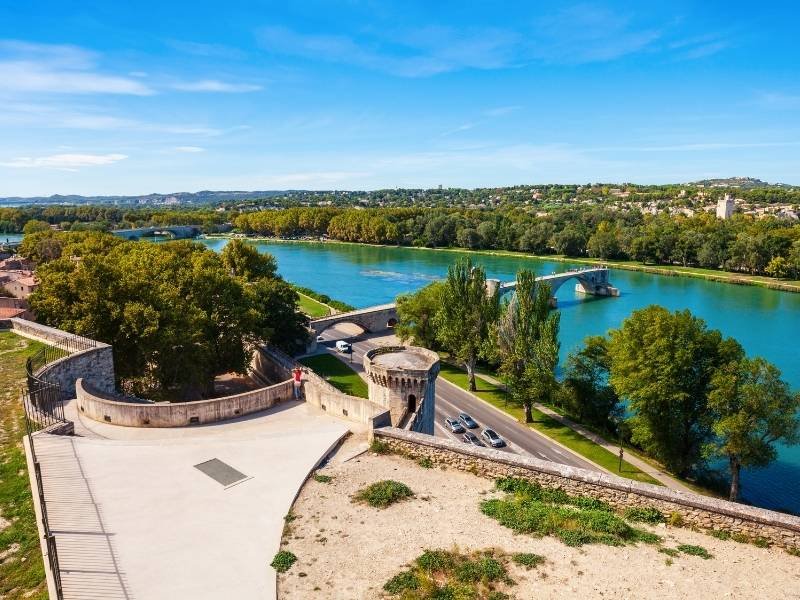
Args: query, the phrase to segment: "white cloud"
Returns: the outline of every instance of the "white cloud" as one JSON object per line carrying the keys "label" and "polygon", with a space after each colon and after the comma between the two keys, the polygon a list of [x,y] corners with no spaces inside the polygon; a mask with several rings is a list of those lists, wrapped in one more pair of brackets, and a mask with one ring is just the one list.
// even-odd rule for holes
{"label": "white cloud", "polygon": [[484,111],[484,114],[489,117],[497,117],[506,115],[516,111],[523,107],[519,105],[511,105],[509,106],[503,106],[490,109]]}
{"label": "white cloud", "polygon": [[124,159],[128,158],[127,155],[115,153],[98,155],[99,154],[76,154],[70,153],[38,157],[18,157],[4,162],[0,162],[0,166],[10,168],[49,168],[65,170],[74,170],[83,167],[101,166],[113,164]]}
{"label": "white cloud", "polygon": [[185,153],[199,153],[206,152],[204,148],[196,146],[178,146],[174,148],[175,151]]}
{"label": "white cloud", "polygon": [[203,80],[174,83],[171,88],[181,91],[194,92],[210,92],[233,93],[243,93],[261,90],[262,86],[258,85],[241,83],[233,83],[210,79]]}
{"label": "white cloud", "polygon": [[154,94],[153,90],[144,83],[130,78],[100,72],[97,68],[98,58],[96,54],[75,46],[39,44],[5,40],[0,42],[0,79],[3,83],[3,91],[69,94],[102,94],[147,95]]}

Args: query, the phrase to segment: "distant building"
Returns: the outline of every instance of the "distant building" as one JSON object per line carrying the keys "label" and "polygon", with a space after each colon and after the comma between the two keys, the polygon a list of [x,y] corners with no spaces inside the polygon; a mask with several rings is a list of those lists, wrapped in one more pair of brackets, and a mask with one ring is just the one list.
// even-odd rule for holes
{"label": "distant building", "polygon": [[724,219],[729,219],[732,215],[734,211],[735,203],[733,198],[730,194],[726,194],[723,198],[718,201],[716,209],[716,214],[717,218]]}

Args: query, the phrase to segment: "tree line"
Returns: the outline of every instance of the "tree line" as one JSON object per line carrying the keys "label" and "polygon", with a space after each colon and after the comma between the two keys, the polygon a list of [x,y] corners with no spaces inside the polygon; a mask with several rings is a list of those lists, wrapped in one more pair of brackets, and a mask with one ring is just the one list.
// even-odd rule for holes
{"label": "tree line", "polygon": [[127,393],[155,399],[195,399],[213,396],[215,376],[232,372],[246,374],[252,354],[252,344],[263,340],[291,352],[303,348],[307,340],[307,318],[297,311],[298,296],[292,287],[277,275],[275,258],[235,239],[219,254],[189,240],[156,244],[124,241],[105,232],[46,232],[25,236],[20,252],[39,261],[36,273],[41,284],[30,298],[31,307],[40,322],[113,345],[117,387]]}
{"label": "tree line", "polygon": [[507,301],[501,301],[496,290],[487,289],[485,271],[464,258],[449,268],[447,279],[397,298],[398,337],[429,348],[446,351],[467,370],[470,390],[475,390],[475,370],[479,360],[498,372],[506,384],[511,400],[524,409],[526,422],[532,422],[535,403],[556,405],[577,421],[621,437],[680,477],[695,477],[708,471],[710,463],[723,458],[728,464],[731,500],[739,500],[742,468],[764,467],[777,457],[775,443],[800,444],[800,393],[793,393],[775,366],[761,358],[749,358],[737,341],[707,327],[705,322],[686,311],[671,312],[655,305],[636,311],[617,329],[604,336],[590,337],[567,359],[562,380],[557,380],[559,312],[550,310],[550,288],[525,269],[518,273],[516,293]]}

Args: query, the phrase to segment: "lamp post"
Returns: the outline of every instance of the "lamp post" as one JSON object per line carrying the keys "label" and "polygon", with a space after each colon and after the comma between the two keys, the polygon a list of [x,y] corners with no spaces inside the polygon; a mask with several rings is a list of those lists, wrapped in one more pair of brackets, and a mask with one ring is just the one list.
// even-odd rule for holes
{"label": "lamp post", "polygon": [[622,435],[621,428],[622,420],[618,417],[614,417],[613,421],[614,421],[617,432],[618,438],[619,451],[618,455],[619,457],[618,470],[621,474],[622,465],[623,461],[624,452],[622,444]]}

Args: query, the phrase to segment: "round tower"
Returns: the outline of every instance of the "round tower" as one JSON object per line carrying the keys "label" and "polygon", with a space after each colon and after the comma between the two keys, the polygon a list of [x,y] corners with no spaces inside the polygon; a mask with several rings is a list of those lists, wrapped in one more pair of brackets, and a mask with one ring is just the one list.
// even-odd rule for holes
{"label": "round tower", "polygon": [[435,406],[435,383],[440,367],[438,354],[427,349],[413,346],[394,346],[377,348],[369,351],[364,355],[364,368],[367,375],[370,400],[389,409],[393,427],[405,427],[421,433],[433,434]]}

